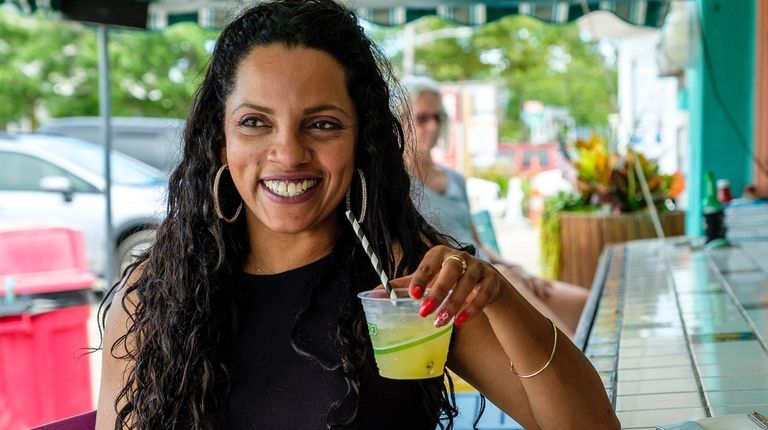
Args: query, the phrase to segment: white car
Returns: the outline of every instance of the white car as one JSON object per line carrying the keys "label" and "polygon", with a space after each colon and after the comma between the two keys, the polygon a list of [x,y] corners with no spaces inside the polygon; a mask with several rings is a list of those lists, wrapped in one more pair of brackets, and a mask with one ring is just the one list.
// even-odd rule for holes
{"label": "white car", "polygon": [[[167,173],[177,164],[181,155],[181,139],[185,122],[181,119],[165,118],[135,117],[111,117],[112,138],[111,143],[112,148]],[[65,117],[51,119],[46,122],[38,129],[38,133],[62,135],[77,138],[104,146],[102,130],[103,119],[99,117]]]}
{"label": "white car", "polygon": [[83,230],[89,267],[98,275],[104,276],[108,252],[114,252],[116,277],[132,260],[135,253],[144,249],[154,240],[154,231],[164,216],[167,178],[158,170],[116,151],[111,153],[113,236],[116,244],[112,250],[106,250],[106,217],[104,165],[104,150],[100,146],[73,138],[30,134],[13,135],[0,133],[0,223],[33,223],[66,225]]}

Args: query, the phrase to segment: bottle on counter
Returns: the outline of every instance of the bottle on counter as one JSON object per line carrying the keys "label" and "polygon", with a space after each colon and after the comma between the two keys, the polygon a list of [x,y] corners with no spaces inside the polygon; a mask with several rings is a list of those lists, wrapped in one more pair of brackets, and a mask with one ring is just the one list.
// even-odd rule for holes
{"label": "bottle on counter", "polygon": [[717,239],[725,239],[726,229],[724,219],[724,206],[718,198],[718,190],[716,186],[715,178],[713,172],[708,172],[705,177],[705,184],[703,203],[702,201],[704,220],[704,231],[707,243]]}
{"label": "bottle on counter", "polygon": [[730,183],[728,179],[720,179],[716,181],[717,187],[717,197],[720,202],[724,205],[726,205],[732,201],[733,197],[731,192]]}

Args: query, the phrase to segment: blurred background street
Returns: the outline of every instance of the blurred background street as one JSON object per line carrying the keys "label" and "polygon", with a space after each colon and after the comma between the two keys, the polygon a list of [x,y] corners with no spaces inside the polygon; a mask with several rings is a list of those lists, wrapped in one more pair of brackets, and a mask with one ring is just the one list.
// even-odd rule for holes
{"label": "blurred background street", "polygon": [[[684,235],[693,242],[735,243],[768,239],[768,1],[648,0],[425,1],[417,10],[398,0],[349,0],[361,17],[363,27],[390,61],[398,78],[424,75],[436,80],[444,109],[444,131],[432,153],[437,162],[465,176],[473,219],[487,245],[495,240],[501,255],[530,273],[591,289],[600,254],[608,246],[658,237]],[[99,8],[115,20],[134,18],[133,22],[94,24],[64,5],[81,4],[80,13],[96,10],[94,1],[44,2],[29,0],[0,0],[0,330],[0,368],[0,430],[16,430],[96,406],[102,352],[86,355],[70,363],[71,349],[80,351],[86,331],[90,348],[100,344],[96,316],[102,289],[155,240],[155,231],[165,216],[167,177],[180,158],[185,118],[222,27],[233,18],[243,3],[233,0],[192,2],[169,0],[115,2],[121,6]],[[625,391],[612,397],[616,408],[646,405],[627,414],[655,413],[658,403],[649,406]],[[80,388],[76,381],[86,377],[82,359],[89,363],[92,403],[66,397]],[[758,296],[768,290],[768,284],[757,284],[740,298],[761,312],[768,307]],[[52,365],[69,379],[57,384],[41,370]],[[681,317],[663,310],[649,318],[662,325]],[[64,312],[81,307],[91,310],[86,322]],[[600,368],[607,390],[613,389],[618,376]],[[768,312],[753,314],[755,328],[768,325]],[[706,229],[705,217],[720,222],[716,237]],[[698,311],[705,318],[737,313],[707,309]],[[619,350],[616,342],[602,350],[615,359]],[[657,283],[639,284],[638,296]],[[703,407],[695,416],[723,411]],[[727,300],[719,298],[700,302],[719,305]]]}

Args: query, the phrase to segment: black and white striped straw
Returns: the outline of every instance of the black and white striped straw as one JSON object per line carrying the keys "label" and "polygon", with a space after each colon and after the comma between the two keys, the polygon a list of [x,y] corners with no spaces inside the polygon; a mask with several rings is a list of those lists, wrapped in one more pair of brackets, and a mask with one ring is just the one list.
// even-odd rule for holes
{"label": "black and white striped straw", "polygon": [[377,272],[383,285],[391,300],[396,300],[397,296],[391,286],[387,275],[384,271],[379,260],[371,246],[360,225],[353,215],[351,211],[348,210],[344,213],[351,224],[354,231],[364,250],[368,256],[374,268]]}

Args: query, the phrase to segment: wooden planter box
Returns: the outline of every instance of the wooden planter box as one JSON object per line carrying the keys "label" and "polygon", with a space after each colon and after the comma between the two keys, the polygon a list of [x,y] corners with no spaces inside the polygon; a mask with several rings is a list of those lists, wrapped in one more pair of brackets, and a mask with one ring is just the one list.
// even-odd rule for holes
{"label": "wooden planter box", "polygon": [[[649,213],[611,214],[603,215],[573,212],[562,212],[561,217],[561,229],[560,233],[561,247],[560,280],[582,286],[586,288],[591,288],[593,277],[602,251],[605,245],[613,243],[619,243],[637,239],[655,238],[656,234]],[[681,210],[660,215],[665,237],[684,235],[685,214]]]}

